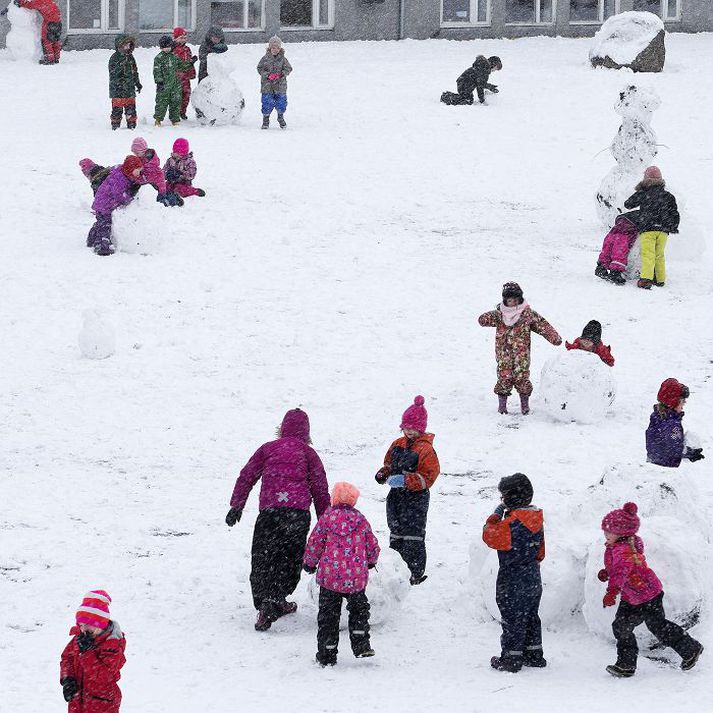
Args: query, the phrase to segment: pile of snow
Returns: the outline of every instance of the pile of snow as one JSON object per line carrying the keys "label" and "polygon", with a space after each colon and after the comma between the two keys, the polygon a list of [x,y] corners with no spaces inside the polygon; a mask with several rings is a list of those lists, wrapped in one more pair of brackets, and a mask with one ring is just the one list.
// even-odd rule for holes
{"label": "pile of snow", "polygon": [[180,216],[178,212],[186,209],[175,207],[167,208],[156,201],[156,193],[152,186],[146,185],[141,188],[137,198],[124,208],[116,210],[113,215],[113,241],[118,251],[132,254],[151,255],[161,252],[165,238],[179,233]]}
{"label": "pile of snow", "polygon": [[612,368],[603,363],[597,355],[580,350],[574,350],[566,353],[559,353],[544,364],[541,374],[539,395],[543,408],[547,415],[556,421],[589,424],[598,423],[605,419],[615,398],[616,388]]}
{"label": "pile of snow", "polygon": [[608,58],[618,65],[623,66],[631,65],[642,52],[647,49],[656,38],[660,32],[664,32],[664,22],[656,15],[649,12],[628,11],[614,15],[605,21],[599,31],[595,35],[589,55],[591,63]]}
{"label": "pile of snow", "polygon": [[37,62],[42,55],[41,36],[42,19],[38,12],[18,7],[14,3],[10,2],[6,16],[11,26],[6,38],[6,45],[13,59],[17,61],[24,61]]}
{"label": "pile of snow", "polygon": [[228,59],[227,55],[209,55],[209,75],[196,86],[192,93],[192,103],[197,112],[198,121],[205,125],[225,125],[237,123],[245,106],[245,102],[242,92],[230,75],[235,68],[234,60]]}
{"label": "pile of snow", "polygon": [[82,357],[99,360],[112,356],[115,352],[116,341],[114,329],[98,311],[92,310],[85,310],[83,314],[83,326],[78,336],[78,341]]}

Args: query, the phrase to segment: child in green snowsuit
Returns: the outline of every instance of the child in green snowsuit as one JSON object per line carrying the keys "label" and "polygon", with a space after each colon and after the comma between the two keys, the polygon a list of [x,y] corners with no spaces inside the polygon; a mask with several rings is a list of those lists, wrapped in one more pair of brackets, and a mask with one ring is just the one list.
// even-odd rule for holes
{"label": "child in green snowsuit", "polygon": [[160,51],[154,60],[153,74],[156,85],[155,125],[160,127],[168,109],[169,118],[173,125],[177,125],[180,121],[182,90],[178,72],[184,72],[191,68],[192,62],[182,60],[172,52],[173,48],[173,39],[169,36],[162,36],[159,42]]}

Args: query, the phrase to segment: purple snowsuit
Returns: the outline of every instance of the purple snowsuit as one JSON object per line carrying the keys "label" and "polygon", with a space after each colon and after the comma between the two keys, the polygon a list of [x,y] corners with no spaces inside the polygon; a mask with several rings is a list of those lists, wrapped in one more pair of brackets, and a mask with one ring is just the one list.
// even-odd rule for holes
{"label": "purple snowsuit", "polygon": [[604,239],[602,249],[597,262],[607,269],[618,272],[624,272],[627,266],[629,252],[639,234],[638,229],[634,222],[624,215],[619,215],[616,220],[615,224]]}
{"label": "purple snowsuit", "polygon": [[137,192],[131,188],[138,188],[137,184],[125,176],[121,166],[115,166],[110,171],[108,175],[98,188],[92,206],[96,216],[96,221],[90,230],[87,239],[87,247],[94,247],[97,252],[104,255],[111,254],[112,212],[119,207],[124,206],[131,202]]}
{"label": "purple snowsuit", "polygon": [[679,467],[685,451],[685,444],[684,433],[681,421],[684,414],[667,408],[663,415],[658,407],[654,407],[646,433],[646,439],[647,461],[665,467]]}

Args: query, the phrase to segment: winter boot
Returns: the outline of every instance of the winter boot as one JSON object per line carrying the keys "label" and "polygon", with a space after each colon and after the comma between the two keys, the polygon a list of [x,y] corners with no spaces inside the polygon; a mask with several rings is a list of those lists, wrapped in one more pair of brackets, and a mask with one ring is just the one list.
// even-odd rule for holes
{"label": "winter boot", "polygon": [[261,128],[264,129],[268,129],[269,127],[270,120],[270,116],[268,115],[263,115],[263,119]]}
{"label": "winter boot", "polygon": [[266,608],[259,609],[255,625],[255,630],[261,632],[266,631],[270,628],[273,621],[271,617],[270,617]]}
{"label": "winter boot", "polygon": [[666,284],[663,282],[654,281],[654,286],[661,287],[662,287]]}
{"label": "winter boot", "polygon": [[178,126],[180,123],[180,121],[173,121],[171,122],[172,126]]}
{"label": "winter boot", "polygon": [[365,648],[367,649],[362,650],[358,653],[354,654],[356,658],[366,658],[375,656],[375,651],[370,647]]}
{"label": "winter boot", "polygon": [[498,413],[503,414],[508,414],[507,407],[507,402],[508,396],[502,395],[498,395],[498,400],[499,404],[498,409]]}
{"label": "winter boot", "polygon": [[541,651],[538,651],[536,655],[526,652],[523,657],[522,665],[526,667],[543,668],[547,666],[547,662],[543,655]]}
{"label": "winter boot", "polygon": [[427,575],[423,574],[419,576],[413,575],[411,575],[410,580],[409,579],[411,585],[414,586],[418,585],[424,582],[428,577]]}
{"label": "winter boot", "polygon": [[520,393],[521,414],[526,415],[530,413],[529,400],[529,395],[521,394]]}
{"label": "winter boot", "polygon": [[315,657],[316,661],[321,667],[332,666],[336,665],[337,661],[337,654],[328,650],[327,652],[318,652]]}
{"label": "winter boot", "polygon": [[109,240],[102,240],[99,242],[94,244],[94,250],[95,254],[102,256],[108,256],[114,254],[114,248]]}
{"label": "winter boot", "polygon": [[609,279],[609,272],[602,264],[598,262],[594,272],[595,276],[605,279]]}
{"label": "winter boot", "polygon": [[277,604],[277,609],[276,613],[281,617],[286,615],[291,614],[296,612],[298,607],[297,603],[293,602],[289,602],[285,600]]}
{"label": "winter boot", "polygon": [[205,190],[201,189],[196,189],[196,195],[199,197],[205,197],[206,193]]}
{"label": "winter boot", "polygon": [[185,113],[181,113],[180,115],[180,119],[183,121],[187,121],[188,119],[187,115]]}
{"label": "winter boot", "polygon": [[518,658],[502,656],[500,657],[492,657],[490,663],[492,668],[501,671],[515,673],[520,671],[522,666],[522,661]]}
{"label": "winter boot", "polygon": [[700,643],[697,652],[688,658],[684,659],[681,664],[681,670],[687,671],[693,668],[696,664],[700,656],[704,652],[704,648]]}
{"label": "winter boot", "polygon": [[156,127],[160,127],[162,126],[162,122],[160,120],[156,119],[154,123],[155,128]]}
{"label": "winter boot", "polygon": [[617,285],[622,285],[626,284],[626,280],[622,272],[613,270],[610,271],[608,279],[613,283]]}
{"label": "winter boot", "polygon": [[635,675],[635,669],[631,669],[625,668],[617,664],[606,666],[606,671],[615,677],[624,678],[631,677]]}
{"label": "winter boot", "polygon": [[279,126],[283,129],[287,126],[284,118],[284,114],[278,113],[277,118]]}
{"label": "winter boot", "polygon": [[639,279],[637,283],[637,287],[644,289],[651,289],[653,283],[650,279]]}

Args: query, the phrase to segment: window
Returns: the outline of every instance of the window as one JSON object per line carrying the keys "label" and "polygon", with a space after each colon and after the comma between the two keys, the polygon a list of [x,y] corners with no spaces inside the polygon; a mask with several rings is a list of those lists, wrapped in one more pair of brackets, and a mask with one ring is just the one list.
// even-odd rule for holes
{"label": "window", "polygon": [[280,0],[280,23],[283,28],[331,28],[334,24],[334,0]]}
{"label": "window", "polygon": [[68,27],[70,31],[90,32],[95,31],[119,31],[123,29],[124,4],[123,0],[67,0],[67,17]]}
{"label": "window", "polygon": [[211,24],[222,27],[225,31],[236,30],[253,29],[257,30],[264,29],[264,0],[214,0],[211,4]]}
{"label": "window", "polygon": [[553,0],[506,0],[506,23],[511,24],[551,24],[554,20]]}
{"label": "window", "polygon": [[619,12],[619,0],[570,0],[570,23],[600,23]]}
{"label": "window", "polygon": [[647,11],[658,15],[664,20],[670,21],[680,19],[680,0],[634,0],[633,9],[637,11]]}
{"label": "window", "polygon": [[441,23],[446,26],[453,25],[461,25],[488,24],[490,20],[489,13],[490,0],[441,0]]}
{"label": "window", "polygon": [[166,31],[178,26],[188,29],[194,29],[194,6],[195,0],[139,0],[139,29],[143,31]]}

